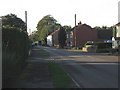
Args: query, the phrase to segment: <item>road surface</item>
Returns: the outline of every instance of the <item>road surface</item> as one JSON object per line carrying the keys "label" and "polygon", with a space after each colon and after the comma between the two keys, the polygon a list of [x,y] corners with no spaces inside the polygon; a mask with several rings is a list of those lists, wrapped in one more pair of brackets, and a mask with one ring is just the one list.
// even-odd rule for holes
{"label": "road surface", "polygon": [[48,47],[40,47],[47,51],[51,53],[53,55],[50,60],[54,60],[55,62],[60,64],[61,66],[72,79],[79,89],[80,88],[118,88],[118,56],[114,56],[105,54],[101,54],[83,53],[84,52],[75,53],[71,51],[61,49],[57,49]]}

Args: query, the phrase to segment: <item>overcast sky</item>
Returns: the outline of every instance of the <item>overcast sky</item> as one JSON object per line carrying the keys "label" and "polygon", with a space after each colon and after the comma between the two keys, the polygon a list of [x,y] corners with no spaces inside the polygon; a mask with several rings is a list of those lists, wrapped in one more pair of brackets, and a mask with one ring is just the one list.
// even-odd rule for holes
{"label": "overcast sky", "polygon": [[117,22],[118,24],[118,1],[120,0],[0,0],[0,16],[6,15],[11,13],[15,14],[24,21],[25,21],[25,13],[24,15],[25,10],[27,11],[28,15],[28,30],[31,29],[32,31],[37,29],[36,28],[36,27],[39,20],[43,18],[42,17],[49,14],[53,16],[61,25],[71,25],[73,28],[74,24],[74,15],[76,12],[77,16],[77,24],[80,20],[83,23],[85,23],[93,27],[96,26],[103,26],[103,25],[107,26],[111,26],[116,24]]}

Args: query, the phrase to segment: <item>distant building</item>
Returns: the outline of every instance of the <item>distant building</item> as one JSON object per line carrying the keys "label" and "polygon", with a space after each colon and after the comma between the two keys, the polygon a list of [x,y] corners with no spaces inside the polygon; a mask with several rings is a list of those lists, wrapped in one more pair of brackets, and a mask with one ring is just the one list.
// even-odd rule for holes
{"label": "distant building", "polygon": [[[47,36],[47,44],[48,46],[52,46],[59,47],[58,36],[59,29],[53,32]],[[66,33],[66,41],[65,46],[70,47],[72,46],[72,40],[73,36],[71,31],[67,32]]]}
{"label": "distant building", "polygon": [[53,46],[52,35],[48,35],[47,38],[47,45],[49,46]]}
{"label": "distant building", "polygon": [[55,31],[49,35],[47,37],[47,45],[49,46],[53,46],[58,47],[59,45],[58,38],[58,34],[59,30],[57,30]]}
{"label": "distant building", "polygon": [[115,25],[115,30],[114,28],[115,34],[113,38],[113,42],[112,45],[113,43],[113,48],[114,48],[118,49],[116,48],[120,47],[120,21],[119,23]]}
{"label": "distant building", "polygon": [[114,26],[116,26],[116,38],[120,39],[120,22]]}
{"label": "distant building", "polygon": [[[90,25],[84,24],[79,23],[76,27],[73,28],[73,44],[72,42],[73,46],[79,47],[77,48],[81,48],[84,47],[85,43],[88,41],[96,41],[97,39],[97,31],[89,26]],[[76,41],[75,39],[76,37]]]}
{"label": "distant building", "polygon": [[72,43],[73,35],[72,31],[68,31],[70,32],[66,32],[66,37],[67,35],[66,40],[66,46],[68,47],[72,47]]}
{"label": "distant building", "polygon": [[60,30],[56,30],[56,31],[52,33],[53,46],[58,47],[59,47],[58,35],[59,31]]}
{"label": "distant building", "polygon": [[107,29],[109,30],[103,29],[101,30],[97,30],[97,35],[98,41],[111,40],[113,35],[113,33],[112,29]]}

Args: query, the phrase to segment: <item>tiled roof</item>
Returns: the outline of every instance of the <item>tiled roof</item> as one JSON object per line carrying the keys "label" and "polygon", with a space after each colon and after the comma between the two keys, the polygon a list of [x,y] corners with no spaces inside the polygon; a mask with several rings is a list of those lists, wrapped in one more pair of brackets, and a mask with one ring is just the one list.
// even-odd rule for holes
{"label": "tiled roof", "polygon": [[55,31],[48,35],[52,35],[59,31],[59,29]]}
{"label": "tiled roof", "polygon": [[120,26],[120,22],[116,24],[116,26]]}

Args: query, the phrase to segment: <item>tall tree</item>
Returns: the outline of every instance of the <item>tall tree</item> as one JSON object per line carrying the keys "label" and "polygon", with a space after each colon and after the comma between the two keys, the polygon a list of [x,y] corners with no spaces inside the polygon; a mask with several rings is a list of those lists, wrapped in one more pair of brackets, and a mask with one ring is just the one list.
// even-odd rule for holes
{"label": "tall tree", "polygon": [[101,30],[101,27],[97,26],[95,26],[94,29],[99,30]]}
{"label": "tall tree", "polygon": [[8,14],[10,15],[2,16],[2,53],[3,51],[2,58],[2,71],[3,69],[2,73],[3,77],[2,76],[3,81],[4,81],[2,86],[3,88],[7,88],[7,85],[11,86],[11,81],[19,76],[20,72],[22,72],[23,66],[25,66],[26,61],[25,61],[27,58],[29,53],[27,52],[29,52],[30,44],[29,40],[28,35],[26,32],[26,26],[24,22],[23,23],[22,19],[18,18],[17,16],[13,14]]}
{"label": "tall tree", "polygon": [[59,46],[60,48],[64,48],[66,40],[66,33],[64,28],[62,27],[61,26],[58,34],[58,38]]}
{"label": "tall tree", "polygon": [[29,37],[32,42],[39,41],[38,36],[39,38],[38,31],[34,31],[34,33],[33,31],[31,35],[29,35]]}
{"label": "tall tree", "polygon": [[23,20],[19,18],[14,14],[9,14],[7,15],[2,17],[2,24],[3,28],[14,28],[18,29],[22,31],[26,31],[26,25],[24,21],[21,21]]}
{"label": "tall tree", "polygon": [[43,44],[47,43],[44,41],[46,41],[46,37],[47,35],[55,30],[61,26],[61,25],[57,23],[56,19],[54,19],[51,15],[47,15],[45,16],[39,21],[37,25],[37,29],[39,34],[39,38],[42,42]]}
{"label": "tall tree", "polygon": [[64,28],[66,32],[70,32],[72,30],[71,26],[66,25],[62,27]]}

